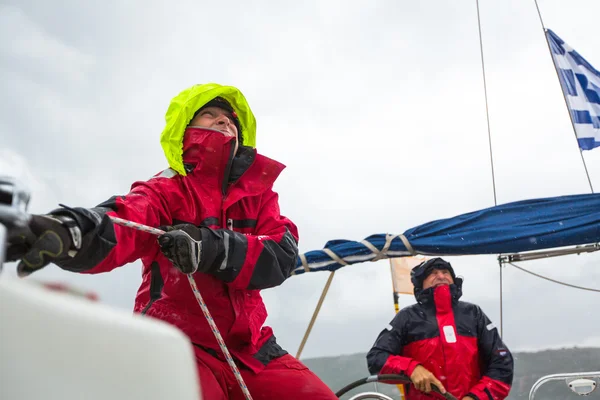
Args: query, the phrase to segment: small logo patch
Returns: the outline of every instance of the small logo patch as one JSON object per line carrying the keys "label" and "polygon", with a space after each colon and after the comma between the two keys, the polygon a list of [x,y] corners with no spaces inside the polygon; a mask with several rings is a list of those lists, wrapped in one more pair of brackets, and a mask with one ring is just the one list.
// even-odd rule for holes
{"label": "small logo patch", "polygon": [[457,340],[455,332],[454,327],[450,325],[448,325],[443,327],[443,330],[445,338],[448,343],[456,343]]}
{"label": "small logo patch", "polygon": [[498,348],[495,353],[502,357],[504,357],[508,355],[508,350],[505,348]]}

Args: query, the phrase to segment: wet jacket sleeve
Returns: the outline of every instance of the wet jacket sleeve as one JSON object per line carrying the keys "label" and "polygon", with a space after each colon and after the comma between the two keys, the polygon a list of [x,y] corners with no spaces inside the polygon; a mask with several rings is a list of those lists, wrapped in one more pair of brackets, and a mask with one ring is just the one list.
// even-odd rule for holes
{"label": "wet jacket sleeve", "polygon": [[169,192],[166,186],[175,184],[166,178],[159,178],[144,182],[136,182],[129,193],[124,196],[115,196],[93,208],[72,208],[65,206],[50,213],[75,218],[83,233],[83,240],[82,247],[74,257],[64,260],[58,260],[55,264],[66,270],[83,273],[98,273],[107,272],[121,266],[132,262],[152,251],[152,246],[157,246],[156,236],[152,234],[114,224],[108,217],[112,216],[154,227],[170,223],[171,218],[164,194]]}
{"label": "wet jacket sleeve", "polygon": [[377,338],[373,346],[367,354],[367,365],[370,374],[404,374],[409,377],[419,363],[415,360],[409,357],[405,357],[400,355],[406,342],[405,325],[406,319],[405,314],[401,310],[395,317],[387,328],[382,331]]}
{"label": "wet jacket sleeve", "polygon": [[262,199],[256,227],[253,234],[240,233],[227,229],[202,228],[202,259],[199,269],[212,274],[235,289],[264,289],[277,286],[284,282],[291,274],[296,265],[298,254],[298,238],[297,227],[287,218],[281,215],[278,200],[278,195],[270,190]]}
{"label": "wet jacket sleeve", "polygon": [[511,388],[513,377],[514,360],[511,353],[502,340],[497,330],[493,324],[478,306],[477,311],[478,325],[478,342],[480,358],[482,362],[482,378],[467,394],[477,400],[501,400],[507,397]]}

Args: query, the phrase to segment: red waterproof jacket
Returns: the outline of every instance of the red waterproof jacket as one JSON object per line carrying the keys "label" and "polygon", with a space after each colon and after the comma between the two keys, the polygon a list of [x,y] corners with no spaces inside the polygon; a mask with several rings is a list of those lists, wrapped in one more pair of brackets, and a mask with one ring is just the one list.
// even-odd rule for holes
{"label": "red waterproof jacket", "polygon": [[[513,357],[502,341],[495,327],[477,305],[460,301],[462,280],[457,280],[457,284],[440,286],[416,292],[418,303],[403,309],[398,313],[387,328],[381,332],[367,356],[368,367],[371,374],[403,374],[410,376],[417,365],[421,365],[435,375],[449,392],[459,399],[467,395],[477,400],[500,400],[507,397],[513,381]],[[420,400],[443,397],[433,392],[428,394],[418,391],[412,384],[405,386],[406,398],[410,400]]]}
{"label": "red waterproof jacket", "polygon": [[135,182],[127,195],[114,197],[94,208],[66,208],[55,210],[54,214],[67,213],[78,220],[84,231],[84,246],[72,260],[58,263],[64,269],[85,273],[103,273],[141,258],[143,265],[143,278],[135,302],[135,311],[163,320],[179,328],[190,337],[191,341],[219,358],[224,357],[195,297],[186,276],[174,268],[171,262],[160,252],[155,235],[113,224],[107,216],[111,215],[155,227],[185,223],[211,228],[203,231],[202,243],[203,257],[209,257],[211,261],[208,271],[194,273],[195,281],[233,357],[255,372],[260,371],[269,360],[286,353],[276,343],[270,327],[262,327],[268,315],[259,290],[279,285],[288,278],[296,264],[298,235],[296,226],[288,219],[280,215],[278,196],[272,189],[273,183],[283,169],[284,165],[258,154],[251,147],[241,147],[234,158],[233,139],[208,129],[188,127],[183,145],[186,177],[168,169],[145,182]]}

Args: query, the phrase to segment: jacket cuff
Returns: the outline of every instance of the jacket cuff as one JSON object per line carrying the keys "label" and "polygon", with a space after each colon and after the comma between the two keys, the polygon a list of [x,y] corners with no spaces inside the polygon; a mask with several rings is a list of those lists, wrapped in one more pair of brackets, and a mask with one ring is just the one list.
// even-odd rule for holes
{"label": "jacket cuff", "polygon": [[421,365],[420,363],[414,360],[413,360],[409,363],[408,367],[405,372],[408,377],[410,377],[412,374],[415,368],[419,365]]}
{"label": "jacket cuff", "polygon": [[477,400],[501,400],[506,398],[510,392],[511,386],[503,382],[484,376],[475,386],[471,388],[468,395],[472,397]]}
{"label": "jacket cuff", "polygon": [[66,216],[74,219],[82,234],[85,235],[93,230],[101,224],[103,215],[101,215],[93,210],[79,207],[73,208],[60,203],[61,208],[53,209],[49,214],[55,216]]}
{"label": "jacket cuff", "polygon": [[386,361],[379,374],[404,374],[410,376],[416,367],[420,363],[416,361],[411,358],[400,356],[394,355],[390,355]]}

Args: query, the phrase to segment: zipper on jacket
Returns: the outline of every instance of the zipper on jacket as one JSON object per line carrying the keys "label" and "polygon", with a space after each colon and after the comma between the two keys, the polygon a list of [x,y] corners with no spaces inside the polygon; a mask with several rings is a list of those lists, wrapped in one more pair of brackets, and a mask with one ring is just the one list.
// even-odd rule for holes
{"label": "zipper on jacket", "polygon": [[233,220],[232,218],[228,218],[227,221],[227,229],[232,230],[233,230]]}
{"label": "zipper on jacket", "polygon": [[226,198],[228,194],[229,188],[229,176],[235,155],[234,150],[235,152],[235,147],[230,142],[229,158],[224,172],[222,186],[221,208],[222,216],[222,220],[220,221],[226,222],[225,228],[232,230],[233,225],[233,221],[230,219],[226,219],[226,211],[224,207]]}
{"label": "zipper on jacket", "polygon": [[231,170],[231,169],[235,155],[235,146],[233,146],[230,142],[230,147],[228,161],[225,168],[224,175],[223,173],[222,192],[223,198],[225,198],[226,197],[229,186],[229,177]]}
{"label": "zipper on jacket", "polygon": [[[445,351],[446,350],[446,346],[444,342],[444,338],[442,338],[443,329],[440,325],[440,323],[437,316],[438,314],[437,306],[435,303],[435,298],[434,300],[434,313],[439,334],[439,340],[442,351],[443,365],[443,376],[448,376],[447,369],[447,363]],[[453,309],[451,312],[453,313]]]}

